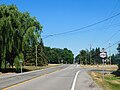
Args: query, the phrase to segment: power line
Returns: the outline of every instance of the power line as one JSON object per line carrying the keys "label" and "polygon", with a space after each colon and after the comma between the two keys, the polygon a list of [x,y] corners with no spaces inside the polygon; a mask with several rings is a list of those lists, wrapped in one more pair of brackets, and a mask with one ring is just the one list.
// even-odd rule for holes
{"label": "power line", "polygon": [[110,39],[111,39],[120,32],[120,30],[116,30],[118,31],[116,32],[108,39],[103,43],[100,45],[102,45],[110,41]]}
{"label": "power line", "polygon": [[[115,3],[114,7],[113,7],[109,16],[115,15],[116,13],[116,9],[117,11],[116,7],[118,7],[119,1],[120,0],[117,0]],[[112,25],[113,21],[115,21],[115,17],[114,19],[112,19],[107,23],[110,25]]]}
{"label": "power line", "polygon": [[[111,47],[118,43],[119,41],[115,43],[112,45],[110,45],[110,41],[114,36],[120,32],[120,30],[116,30],[118,31],[116,32],[108,39],[103,43],[101,45],[105,44],[105,43],[109,42],[109,47],[107,47],[109,50],[109,56],[111,56],[111,52],[110,47]],[[113,15],[117,12],[120,5],[119,4],[119,0],[117,0],[115,3],[115,5],[111,12],[111,16],[113,13]],[[115,19],[116,18],[112,19],[111,20],[110,25],[112,25],[112,24]],[[111,57],[110,60],[111,61]],[[111,63],[112,62],[110,62],[110,63]]]}
{"label": "power line", "polygon": [[51,34],[43,38],[44,39],[48,38],[48,37],[60,35],[66,34],[78,31],[91,27],[104,22],[109,20],[120,15],[120,13],[118,13],[110,17],[103,20],[97,22],[83,27],[69,31],[63,32],[61,33]]}
{"label": "power line", "polygon": [[[112,25],[107,25],[106,27],[106,25],[101,28],[98,28],[103,30],[106,29],[107,30],[109,28],[116,27],[120,26],[120,23],[116,23]],[[52,36],[52,34],[50,35],[43,35],[41,36],[45,38],[42,39],[44,39],[48,37]],[[94,29],[89,30],[91,29],[87,30],[82,31],[82,32],[89,31],[93,30]],[[103,29],[103,27],[104,27],[104,28]]]}
{"label": "power line", "polygon": [[106,47],[106,50],[115,45],[119,43],[120,43],[120,40],[116,42],[108,47]]}
{"label": "power line", "polygon": [[[111,13],[112,14],[118,13],[117,12],[119,9],[120,5],[120,1],[118,0],[117,0],[113,9]],[[115,10],[116,10],[116,11],[115,12]]]}
{"label": "power line", "polygon": [[[116,4],[111,13],[112,14],[114,15],[118,10],[120,5],[119,4],[119,0],[117,0],[116,3]],[[110,25],[115,21],[115,17],[113,20],[112,18]],[[115,12],[115,10],[116,10],[116,11]]]}

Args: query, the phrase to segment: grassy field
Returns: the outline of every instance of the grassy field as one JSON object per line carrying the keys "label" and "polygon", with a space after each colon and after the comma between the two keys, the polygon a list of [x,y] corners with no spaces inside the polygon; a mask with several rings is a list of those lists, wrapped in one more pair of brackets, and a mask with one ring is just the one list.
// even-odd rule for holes
{"label": "grassy field", "polygon": [[29,71],[38,70],[48,68],[59,66],[61,64],[49,64],[46,66],[36,66],[38,67],[34,66],[23,66],[23,69],[27,69]]}
{"label": "grassy field", "polygon": [[[91,71],[87,73],[89,73],[89,74],[98,85],[102,88],[104,89],[102,90],[120,90],[120,76],[117,76],[113,74],[105,74],[105,76],[103,80],[102,77],[102,73],[98,72]],[[115,71],[117,70],[117,67],[115,66],[105,66],[108,67],[104,69],[106,70],[110,70]],[[101,70],[102,69],[101,65],[98,69]],[[84,67],[85,67],[85,66],[84,65]],[[87,65],[87,67],[88,67],[88,66]]]}
{"label": "grassy field", "polygon": [[[82,68],[96,68],[100,70],[103,68],[103,65],[81,65]],[[118,69],[117,65],[104,65],[105,69],[108,70],[117,70]]]}
{"label": "grassy field", "polygon": [[[36,70],[38,70],[48,68],[59,66],[61,65],[59,64],[50,64],[46,66],[36,66],[38,67],[34,66],[23,66],[23,67],[22,71],[25,72]],[[16,71],[15,67],[11,68],[7,68],[6,70],[2,69],[2,72],[1,70],[0,75],[6,74],[9,73],[19,73],[17,72]]]}

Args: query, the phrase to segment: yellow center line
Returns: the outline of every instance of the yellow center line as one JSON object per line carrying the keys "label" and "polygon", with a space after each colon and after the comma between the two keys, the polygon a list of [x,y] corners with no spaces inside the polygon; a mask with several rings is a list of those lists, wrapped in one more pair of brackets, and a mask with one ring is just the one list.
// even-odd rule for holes
{"label": "yellow center line", "polygon": [[15,84],[6,88],[1,89],[3,90],[7,90],[11,88],[16,87],[18,86],[26,83],[34,80],[39,78],[43,76],[45,76],[52,73],[62,70],[61,68],[60,70],[56,70],[52,72],[46,74],[40,75],[42,76],[35,77],[31,79],[21,82],[17,84]]}

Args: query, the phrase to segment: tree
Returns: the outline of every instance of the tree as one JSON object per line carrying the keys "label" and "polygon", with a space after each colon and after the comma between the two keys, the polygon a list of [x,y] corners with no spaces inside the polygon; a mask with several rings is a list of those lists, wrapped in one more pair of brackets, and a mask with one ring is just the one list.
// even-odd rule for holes
{"label": "tree", "polygon": [[89,50],[86,49],[86,64],[90,64],[90,55]]}
{"label": "tree", "polygon": [[31,47],[26,51],[25,60],[24,64],[27,66],[35,66],[36,62],[35,63],[36,57],[36,53],[35,49],[36,51],[35,47]]}
{"label": "tree", "polygon": [[[37,65],[39,66],[43,66],[48,64],[48,61],[44,52],[44,46],[42,40],[41,41],[38,45],[37,48]],[[32,66],[34,65],[35,67],[36,63],[36,48],[37,47],[33,46],[32,47],[28,49],[28,52],[27,50],[25,57],[26,55],[25,61],[25,65]]]}
{"label": "tree", "polygon": [[49,63],[52,63],[57,64],[61,63],[68,64],[66,63],[72,64],[74,60],[74,56],[71,50],[69,50],[66,48],[62,49],[56,48],[45,47],[44,51],[45,49],[45,54]]}
{"label": "tree", "polygon": [[86,59],[86,54],[87,54],[86,50],[81,50],[80,53],[80,63],[83,64],[87,64]]}
{"label": "tree", "polygon": [[118,54],[116,55],[118,66],[118,70],[120,70],[120,44],[118,44],[117,51],[118,49]]}
{"label": "tree", "polygon": [[0,8],[0,69],[3,65],[4,67],[2,68],[6,68],[6,63],[8,63],[12,66],[14,65],[12,64],[17,64],[13,62],[17,61],[16,60],[17,57],[19,61],[22,58],[18,55],[22,53],[25,55],[25,54],[30,47],[34,46],[39,42],[42,29],[42,27],[38,21],[37,21],[35,17],[31,17],[28,12],[23,12],[25,13],[19,12],[18,8],[14,5],[10,5],[6,6],[7,5],[1,5]]}
{"label": "tree", "polygon": [[44,66],[48,64],[48,61],[45,55],[44,50],[44,46],[42,42],[38,45],[38,46],[37,50],[38,48],[37,53],[38,66]]}
{"label": "tree", "polygon": [[93,49],[90,51],[86,50],[88,49],[84,50],[81,50],[79,54],[75,57],[75,61],[78,63],[85,64],[101,64],[102,62],[102,61],[99,54],[100,54],[100,48],[95,48],[97,49]]}
{"label": "tree", "polygon": [[94,56],[95,60],[95,64],[101,64],[102,62],[102,60],[100,56],[100,48],[96,48],[95,51],[95,58]]}
{"label": "tree", "polygon": [[118,44],[117,51],[118,49],[118,54],[120,54],[120,44]]}
{"label": "tree", "polygon": [[64,48],[63,51],[63,63],[72,64],[74,60],[74,56],[71,50],[69,50],[66,48]]}
{"label": "tree", "polygon": [[81,64],[80,63],[80,54],[78,54],[75,58],[75,63]]}
{"label": "tree", "polygon": [[117,55],[113,54],[112,53],[111,60],[111,64],[118,64],[117,59]]}

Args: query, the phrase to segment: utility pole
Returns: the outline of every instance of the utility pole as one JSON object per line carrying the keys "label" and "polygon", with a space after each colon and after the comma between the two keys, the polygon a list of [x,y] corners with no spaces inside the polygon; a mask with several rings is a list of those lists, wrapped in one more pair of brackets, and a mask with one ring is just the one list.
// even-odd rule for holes
{"label": "utility pole", "polygon": [[104,78],[104,66],[105,64],[104,59],[102,59],[103,63],[103,69],[102,67],[103,71],[102,74],[103,72],[102,76],[103,80]]}
{"label": "utility pole", "polygon": [[[37,53],[39,53],[37,51],[38,44],[35,45],[36,46],[36,66],[38,66],[38,61],[37,60],[38,57],[37,57]],[[40,36],[40,43],[42,43],[41,36]],[[41,50],[42,50],[42,49]],[[42,51],[41,51],[42,52]]]}
{"label": "utility pole", "polygon": [[86,64],[88,64],[88,56],[89,58],[88,54],[89,56],[89,51],[87,49],[86,52]]}
{"label": "utility pole", "polygon": [[91,49],[92,45],[90,43],[90,66],[91,64]]}
{"label": "utility pole", "polygon": [[109,44],[109,60],[111,66],[111,54],[110,43]]}
{"label": "utility pole", "polygon": [[36,67],[37,65],[37,44],[36,46]]}

